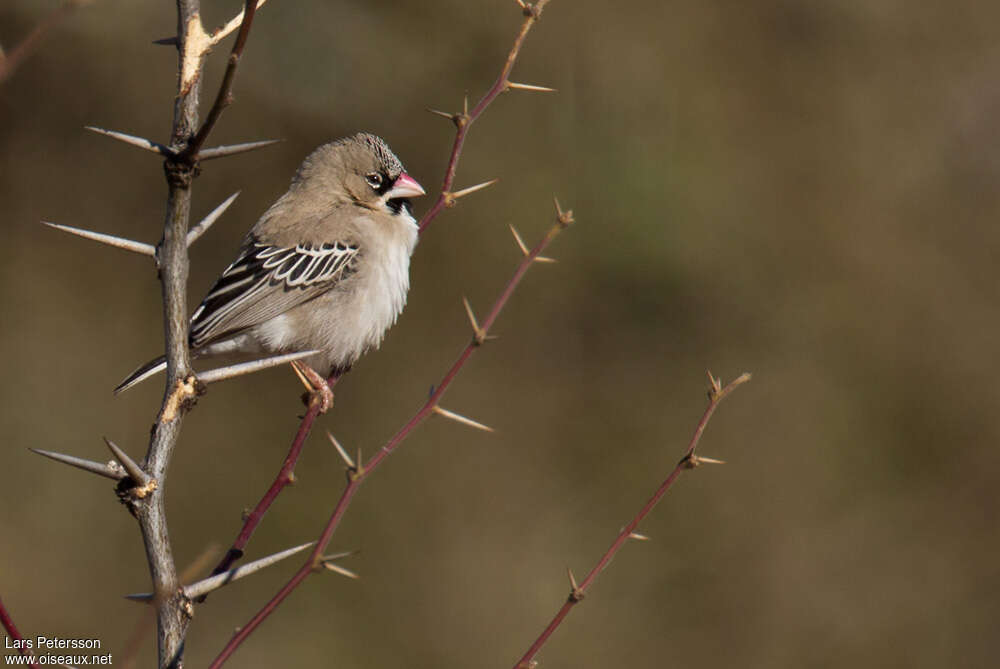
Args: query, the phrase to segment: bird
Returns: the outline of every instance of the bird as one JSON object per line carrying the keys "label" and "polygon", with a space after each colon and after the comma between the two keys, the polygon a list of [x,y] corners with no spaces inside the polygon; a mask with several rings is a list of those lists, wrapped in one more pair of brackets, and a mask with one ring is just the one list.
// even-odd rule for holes
{"label": "bird", "polygon": [[[326,405],[333,399],[324,379],[345,374],[364,353],[377,348],[405,306],[409,285],[409,262],[419,237],[409,198],[426,194],[382,138],[369,133],[360,133],[319,146],[303,160],[288,189],[258,220],[244,238],[234,261],[221,273],[190,319],[188,346],[194,358],[234,353],[275,354],[317,350],[295,369],[306,372],[313,389],[324,394]],[[114,391],[119,393],[166,369],[165,358],[161,356],[137,368]]]}

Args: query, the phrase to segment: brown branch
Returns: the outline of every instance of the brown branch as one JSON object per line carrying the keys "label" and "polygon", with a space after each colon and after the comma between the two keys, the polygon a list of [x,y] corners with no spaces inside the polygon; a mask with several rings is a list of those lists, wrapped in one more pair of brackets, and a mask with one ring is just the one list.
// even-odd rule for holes
{"label": "brown branch", "polygon": [[435,203],[424,215],[419,224],[421,234],[444,208],[454,206],[456,200],[451,191],[464,143],[470,127],[482,114],[495,98],[510,89],[509,77],[527,34],[538,20],[549,0],[539,0],[533,5],[518,1],[524,15],[520,29],[501,71],[494,84],[470,111],[467,107],[467,100],[462,112],[452,114],[430,111],[449,117],[456,125],[456,133],[442,185],[442,191]]}
{"label": "brown branch", "polygon": [[30,33],[5,56],[0,50],[0,84],[7,80],[37,48],[46,34],[56,27],[62,20],[80,6],[88,4],[89,0],[67,0],[51,11]]}
{"label": "brown branch", "polygon": [[[163,235],[155,251],[160,271],[164,311],[164,332],[167,369],[164,394],[159,415],[153,427],[145,461],[145,469],[159,484],[159,490],[143,499],[132,500],[130,507],[139,523],[156,598],[158,665],[161,669],[180,666],[189,618],[185,611],[167,527],[164,496],[168,466],[179,438],[184,409],[189,403],[178,403],[178,390],[187,387],[186,381],[191,375],[190,358],[187,346],[187,318],[186,287],[189,265],[186,240],[189,224],[193,170],[172,156],[165,161],[168,192]],[[197,81],[191,87],[180,89],[175,100],[171,147],[182,146],[190,135],[190,130],[197,122],[200,87]],[[192,55],[185,46],[200,27],[200,0],[177,0],[179,36],[179,69],[183,71]]]}
{"label": "brown branch", "polygon": [[540,635],[515,665],[513,669],[527,669],[534,666],[534,658],[553,633],[559,626],[574,606],[582,600],[593,583],[629,539],[641,537],[634,534],[638,525],[654,508],[684,470],[693,468],[704,462],[720,462],[697,456],[695,450],[708,423],[719,403],[735,389],[750,379],[750,373],[744,373],[723,388],[718,380],[710,374],[711,388],[709,392],[709,403],[696,427],[684,455],[672,471],[642,508],[622,530],[582,582],[578,584],[570,571],[571,591],[566,601]]}
{"label": "brown branch", "polygon": [[[157,614],[158,664],[162,668],[181,666],[186,633],[190,618],[190,604],[183,595],[172,553],[165,514],[164,491],[168,467],[179,438],[183,417],[196,396],[188,346],[188,315],[186,292],[189,264],[187,239],[189,228],[192,184],[197,175],[195,155],[200,144],[192,151],[192,137],[197,126],[201,75],[210,41],[201,24],[199,0],[176,0],[178,16],[178,94],[175,99],[169,155],[164,163],[168,190],[163,236],[156,249],[163,296],[165,350],[167,365],[164,395],[142,468],[157,484],[157,489],[142,496],[132,495],[127,501],[140,526],[149,565]],[[244,47],[255,3],[242,21],[238,42],[240,53]],[[214,123],[207,122],[198,133],[199,142],[204,142]],[[233,73],[228,70],[220,96],[232,82]]]}
{"label": "brown branch", "polygon": [[257,0],[245,0],[245,6],[239,31],[230,55],[225,73],[214,103],[196,136],[192,139],[183,152],[184,157],[189,160],[197,160],[198,154],[220,117],[224,109],[232,103],[232,89],[236,73],[249,33],[257,7]]}
{"label": "brown branch", "polygon": [[24,642],[24,639],[18,630],[9,613],[0,598],[0,622],[6,631],[9,637],[21,642],[19,650],[20,654],[25,657],[31,658],[30,667],[39,667],[38,663],[34,661],[34,655]]}
{"label": "brown branch", "polygon": [[425,419],[436,414],[439,402],[473,353],[482,345],[496,320],[530,266],[559,233],[573,222],[572,212],[561,210],[556,203],[557,221],[532,250],[521,261],[486,317],[476,329],[471,340],[420,409],[414,415],[395,435],[364,464],[358,460],[354,468],[349,470],[349,480],[307,561],[279,591],[246,625],[242,626],[211,664],[210,669],[220,667],[250,634],[312,573],[322,564],[322,557],[334,533],[361,485],[401,444]]}
{"label": "brown branch", "polygon": [[[147,636],[155,621],[156,610],[152,607],[147,607],[142,614],[136,617],[135,623],[124,644],[124,651],[116,655],[116,660],[120,661],[123,669],[133,669],[136,665],[137,657]],[[181,582],[192,580],[206,568],[219,552],[218,546],[210,545],[187,566],[179,576]]]}

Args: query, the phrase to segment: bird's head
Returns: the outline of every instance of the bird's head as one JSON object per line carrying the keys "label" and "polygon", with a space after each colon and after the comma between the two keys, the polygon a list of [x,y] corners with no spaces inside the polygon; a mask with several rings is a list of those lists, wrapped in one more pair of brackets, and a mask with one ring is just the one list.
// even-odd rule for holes
{"label": "bird's head", "polygon": [[357,205],[373,210],[386,210],[394,214],[409,208],[409,199],[426,193],[417,181],[407,174],[401,162],[382,139],[369,133],[360,133],[322,146],[312,153],[302,165],[296,178],[298,185],[317,186],[337,199],[350,201]]}

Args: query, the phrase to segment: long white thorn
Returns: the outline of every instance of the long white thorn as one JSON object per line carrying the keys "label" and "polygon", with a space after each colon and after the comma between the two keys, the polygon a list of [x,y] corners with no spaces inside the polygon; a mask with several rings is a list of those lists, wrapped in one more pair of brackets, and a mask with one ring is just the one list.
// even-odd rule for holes
{"label": "long white thorn", "polygon": [[530,255],[530,251],[519,234],[515,227],[511,224],[508,225],[512,233],[519,248],[522,252],[524,256]]}
{"label": "long white thorn", "polygon": [[46,221],[41,221],[42,224],[52,228],[87,239],[139,254],[151,257],[155,257],[155,248],[153,245],[132,240],[116,236],[68,226]]}
{"label": "long white thorn", "polygon": [[198,379],[205,384],[213,383],[252,373],[298,360],[317,354],[317,349],[290,354],[286,354],[211,370],[197,374]]}
{"label": "long white thorn", "polygon": [[191,599],[200,597],[229,583],[261,570],[313,546],[316,542],[310,542],[273,554],[229,571],[203,580],[184,588],[185,595]]}
{"label": "long white thorn", "polygon": [[323,567],[328,570],[349,578],[356,580],[360,578],[358,574],[355,572],[339,565],[334,562],[324,560],[322,563]]}
{"label": "long white thorn", "polygon": [[201,150],[198,155],[199,161],[205,161],[252,151],[279,143],[284,140],[263,140],[261,141],[249,142],[240,144],[219,146]]}
{"label": "long white thorn", "polygon": [[347,551],[339,553],[323,556],[321,559],[321,563],[325,569],[355,580],[359,579],[359,575],[355,572],[339,565],[335,561],[354,555],[359,551]]}
{"label": "long white thorn", "polygon": [[512,82],[507,81],[506,89],[511,89],[538,92],[556,92],[558,89],[535,85]]}
{"label": "long white thorn", "polygon": [[103,437],[105,443],[116,459],[135,482],[140,487],[148,486],[152,479],[132,458],[113,442],[107,438]]}
{"label": "long white thorn", "polygon": [[499,182],[499,178],[497,178],[484,182],[450,193],[451,197],[456,200],[493,185]]}
{"label": "long white thorn", "polygon": [[163,156],[169,156],[174,153],[165,145],[140,137],[92,126],[85,126],[85,129],[123,142]]}
{"label": "long white thorn", "polygon": [[343,447],[329,430],[326,433],[328,438],[331,442],[349,469],[355,469],[356,467],[355,463],[347,453]]}
{"label": "long white thorn", "polygon": [[126,472],[117,462],[111,463],[101,463],[56,452],[33,448],[29,448],[35,453],[67,465],[117,481],[126,477]]}
{"label": "long white thorn", "polygon": [[[316,542],[310,542],[271,555],[211,577],[202,580],[183,588],[184,595],[189,599],[193,600],[220,588],[234,581],[256,572],[313,546]],[[124,596],[129,600],[147,602],[153,599],[153,593],[137,593]]]}
{"label": "long white thorn", "polygon": [[472,328],[475,342],[481,345],[486,340],[487,336],[484,330],[479,325],[473,311],[468,299],[463,296],[463,303],[466,310],[469,321]]}
{"label": "long white thorn", "polygon": [[488,432],[494,432],[494,429],[488,426],[451,411],[445,409],[435,404],[433,411],[434,413],[464,425],[480,430]]}
{"label": "long white thorn", "polygon": [[189,230],[186,240],[188,248],[207,231],[210,226],[214,224],[219,217],[224,213],[240,194],[238,190],[219,205],[196,225]]}

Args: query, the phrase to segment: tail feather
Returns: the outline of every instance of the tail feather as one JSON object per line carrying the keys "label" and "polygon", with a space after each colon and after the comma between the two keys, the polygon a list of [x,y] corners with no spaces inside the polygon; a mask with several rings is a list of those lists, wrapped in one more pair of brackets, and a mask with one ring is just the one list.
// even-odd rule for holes
{"label": "tail feather", "polygon": [[166,359],[163,355],[142,365],[134,371],[114,389],[114,394],[116,395],[161,372],[166,369]]}

